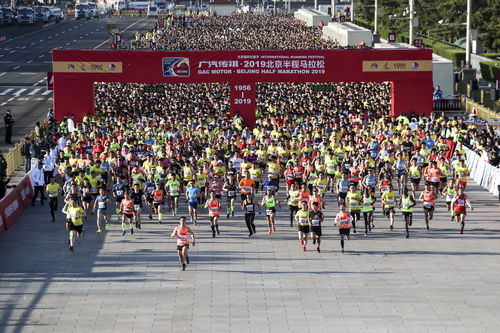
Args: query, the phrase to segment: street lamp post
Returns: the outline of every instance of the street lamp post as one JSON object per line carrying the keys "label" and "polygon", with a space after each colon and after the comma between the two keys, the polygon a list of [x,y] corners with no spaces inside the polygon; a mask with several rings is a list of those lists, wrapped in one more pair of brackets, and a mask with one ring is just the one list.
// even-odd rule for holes
{"label": "street lamp post", "polygon": [[471,0],[467,0],[467,6],[466,27],[466,67],[469,68],[471,67],[471,15]]}
{"label": "street lamp post", "polygon": [[409,18],[410,23],[409,28],[409,44],[412,45],[413,45],[413,41],[414,31],[413,32],[414,26],[414,0],[409,0],[409,14],[410,20]]}
{"label": "street lamp post", "polygon": [[378,34],[378,0],[375,0],[375,4],[374,21],[374,33],[375,35]]}

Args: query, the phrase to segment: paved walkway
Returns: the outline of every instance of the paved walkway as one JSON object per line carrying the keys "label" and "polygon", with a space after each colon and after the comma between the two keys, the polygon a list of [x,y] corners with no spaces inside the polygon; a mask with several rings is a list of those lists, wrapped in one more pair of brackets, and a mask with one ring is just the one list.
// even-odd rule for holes
{"label": "paved walkway", "polygon": [[61,215],[56,224],[50,224],[48,206],[30,208],[0,240],[0,332],[336,332],[498,332],[500,325],[500,214],[498,200],[474,184],[468,191],[476,211],[469,213],[465,235],[460,235],[456,224],[450,221],[441,201],[430,231],[425,231],[420,208],[416,214],[410,240],[405,239],[401,216],[397,214],[396,229],[390,232],[386,221],[377,212],[374,232],[367,237],[357,234],[346,245],[348,253],[340,254],[338,231],[332,224],[332,217],[337,211],[336,205],[330,204],[326,212],[325,235],[320,254],[310,248],[305,254],[300,250],[295,231],[286,225],[287,208],[278,211],[278,231],[270,236],[265,232],[263,216],[257,218],[257,237],[248,239],[241,213],[234,218],[221,220],[221,237],[212,240],[206,217],[194,229],[200,239],[191,253],[191,263],[185,272],[180,271],[175,252],[175,241],[168,236],[176,221],[170,216],[168,225],[147,222],[132,236],[122,236],[117,222],[103,235],[95,234],[96,226],[88,221],[85,237],[77,242],[75,254],[69,252],[66,243],[67,236]]}

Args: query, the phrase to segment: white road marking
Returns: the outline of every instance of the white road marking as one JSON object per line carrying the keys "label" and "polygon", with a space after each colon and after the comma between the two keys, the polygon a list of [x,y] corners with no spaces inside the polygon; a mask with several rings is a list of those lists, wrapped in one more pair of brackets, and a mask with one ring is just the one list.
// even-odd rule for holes
{"label": "white road marking", "polygon": [[22,93],[28,89],[22,88],[24,89],[20,89],[13,94],[14,96],[18,96]]}
{"label": "white road marking", "polygon": [[5,72],[3,73],[2,74],[1,72],[0,77],[8,73]]}
{"label": "white road marking", "polygon": [[7,89],[0,93],[0,95],[4,96],[5,95],[6,95],[10,92],[14,90],[15,89],[8,88],[10,89]]}
{"label": "white road marking", "polygon": [[8,103],[6,102],[4,102],[0,104],[0,106],[4,106]]}
{"label": "white road marking", "polygon": [[39,40],[39,42],[44,42],[44,39],[40,39],[42,40]]}
{"label": "white road marking", "polygon": [[19,65],[17,66],[16,66],[13,68],[14,70],[20,68],[22,66]]}
{"label": "white road marking", "polygon": [[[131,24],[123,30],[121,31],[123,32],[127,30],[138,23],[145,20],[144,18]],[[95,47],[92,49],[96,49],[109,42],[109,38],[108,40],[106,40]],[[98,28],[96,31],[99,30]]]}
{"label": "white road marking", "polygon": [[42,95],[48,95],[52,93],[52,90],[48,90],[44,92],[43,91]]}
{"label": "white road marking", "polygon": [[36,44],[34,41],[33,43],[29,44],[32,46]]}
{"label": "white road marking", "polygon": [[9,102],[15,99],[16,98],[12,97],[7,100]]}
{"label": "white road marking", "polygon": [[0,64],[6,64],[13,63],[13,61],[0,61]]}
{"label": "white road marking", "polygon": [[49,36],[48,39],[51,39],[52,37],[53,36]]}
{"label": "white road marking", "polygon": [[17,51],[13,50],[11,51],[9,52],[12,53],[16,52]]}
{"label": "white road marking", "polygon": [[28,61],[26,62],[29,63],[30,63],[34,60],[30,60]]}
{"label": "white road marking", "polygon": [[23,46],[19,49],[25,49],[26,47],[27,46]]}
{"label": "white road marking", "polygon": [[39,91],[42,89],[35,89],[33,90],[29,93],[27,94],[30,95],[34,95]]}
{"label": "white road marking", "polygon": [[68,42],[64,45],[70,45],[70,42]]}
{"label": "white road marking", "polygon": [[38,58],[42,58],[44,55],[43,54],[38,57]]}

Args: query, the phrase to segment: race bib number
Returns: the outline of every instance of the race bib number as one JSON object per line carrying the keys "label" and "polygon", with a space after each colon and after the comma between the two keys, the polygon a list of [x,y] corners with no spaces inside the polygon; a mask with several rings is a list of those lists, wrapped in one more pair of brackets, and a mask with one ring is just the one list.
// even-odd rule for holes
{"label": "race bib number", "polygon": [[458,200],[458,205],[461,206],[465,206],[465,200],[461,199]]}
{"label": "race bib number", "polygon": [[402,205],[403,210],[404,209],[408,209],[409,207],[409,203],[405,201],[404,201]]}
{"label": "race bib number", "polygon": [[246,206],[248,207],[246,208],[248,212],[253,212],[254,210],[254,206],[255,205],[251,204]]}
{"label": "race bib number", "polygon": [[311,221],[313,226],[319,226],[320,224],[320,220],[318,219],[314,219]]}
{"label": "race bib number", "polygon": [[250,193],[251,191],[251,187],[246,186],[243,188],[245,192]]}
{"label": "race bib number", "polygon": [[49,195],[54,196],[57,194],[57,191],[53,189],[52,189],[50,190],[49,191]]}
{"label": "race bib number", "polygon": [[140,209],[140,207],[141,209],[140,204],[136,204],[135,203],[134,208],[136,211]]}
{"label": "race bib number", "polygon": [[187,240],[187,236],[184,235],[180,235],[178,236],[179,242],[185,243]]}
{"label": "race bib number", "polygon": [[75,212],[71,212],[70,215],[71,218],[76,219],[77,217],[77,213]]}
{"label": "race bib number", "polygon": [[300,224],[304,225],[307,224],[308,220],[307,218],[300,218],[299,220]]}
{"label": "race bib number", "polygon": [[235,196],[235,191],[228,191],[227,195],[230,197]]}
{"label": "race bib number", "polygon": [[368,207],[372,205],[372,203],[370,202],[365,202],[362,204],[366,207]]}
{"label": "race bib number", "polygon": [[433,207],[433,203],[431,202],[424,202],[424,208],[431,208]]}
{"label": "race bib number", "polygon": [[387,200],[386,202],[386,206],[387,205],[391,206],[394,205],[394,200]]}
{"label": "race bib number", "polygon": [[206,184],[204,180],[200,180],[198,181],[200,186],[200,187],[204,187]]}
{"label": "race bib number", "polygon": [[101,209],[105,209],[106,207],[105,202],[101,201],[99,201],[98,204],[98,208]]}
{"label": "race bib number", "polygon": [[321,191],[326,187],[323,185],[316,185],[317,189],[320,191]]}
{"label": "race bib number", "polygon": [[266,215],[272,215],[273,214],[273,210],[271,209],[266,209]]}
{"label": "race bib number", "polygon": [[214,207],[210,208],[210,211],[213,213],[217,213],[218,212],[218,208],[217,207]]}
{"label": "race bib number", "polygon": [[117,196],[123,196],[123,192],[125,191],[122,190],[117,190],[116,193]]}
{"label": "race bib number", "polygon": [[439,182],[439,177],[431,177],[431,182]]}
{"label": "race bib number", "polygon": [[343,193],[344,193],[348,191],[348,187],[346,186],[340,186],[339,191]]}
{"label": "race bib number", "polygon": [[172,188],[174,189],[170,189],[170,194],[178,194],[179,192],[180,191],[176,188]]}
{"label": "race bib number", "polygon": [[340,225],[343,226],[349,226],[349,219],[341,219],[340,221]]}

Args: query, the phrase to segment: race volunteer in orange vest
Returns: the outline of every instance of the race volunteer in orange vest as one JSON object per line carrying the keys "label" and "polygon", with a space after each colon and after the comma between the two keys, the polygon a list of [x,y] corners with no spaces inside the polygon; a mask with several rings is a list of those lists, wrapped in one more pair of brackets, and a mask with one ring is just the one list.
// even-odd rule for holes
{"label": "race volunteer in orange vest", "polygon": [[460,233],[463,234],[465,224],[466,206],[468,206],[473,212],[473,207],[472,209],[469,199],[468,201],[468,196],[464,193],[464,189],[463,187],[459,187],[458,192],[452,200],[451,204],[453,208],[457,223],[461,223],[461,228]]}
{"label": "race volunteer in orange vest", "polygon": [[195,235],[193,231],[186,225],[186,219],[184,216],[180,217],[179,225],[175,228],[171,234],[171,238],[176,237],[177,239],[177,251],[183,272],[186,268],[186,264],[189,264],[190,262],[188,254],[189,244],[189,235],[191,235],[193,239],[192,244],[194,248],[195,244]]}
{"label": "race volunteer in orange vest", "polygon": [[249,171],[246,171],[244,177],[240,180],[239,185],[241,189],[241,202],[243,203],[246,199],[247,195],[250,194],[254,195],[255,185],[255,183],[253,179],[252,179]]}
{"label": "race volunteer in orange vest", "polygon": [[429,221],[432,220],[436,196],[431,188],[431,185],[427,184],[426,183],[425,188],[425,189],[421,194],[419,198],[419,200],[423,202],[423,206],[426,226],[426,229],[429,230]]}
{"label": "race volunteer in orange vest", "polygon": [[212,191],[211,190],[209,199],[207,200],[205,204],[205,208],[207,208],[209,212],[209,217],[212,233],[212,235],[215,239],[215,233],[217,230],[217,235],[221,234],[220,233],[219,230],[218,221],[221,207],[220,200],[216,198],[215,193],[216,192]]}
{"label": "race volunteer in orange vest", "polygon": [[133,228],[134,214],[135,212],[133,200],[131,198],[129,193],[125,191],[125,195],[120,205],[120,210],[122,213],[122,222],[121,226],[123,231],[122,235],[126,235],[126,221],[128,221],[129,226],[131,235],[133,235]]}
{"label": "race volunteer in orange vest", "polygon": [[336,216],[335,221],[335,225],[339,224],[339,232],[341,239],[340,244],[341,242],[341,249],[342,253],[345,253],[344,248],[344,241],[347,237],[348,241],[350,239],[350,235],[351,223],[352,218],[348,212],[346,211],[346,207],[345,205],[341,205],[341,210]]}

